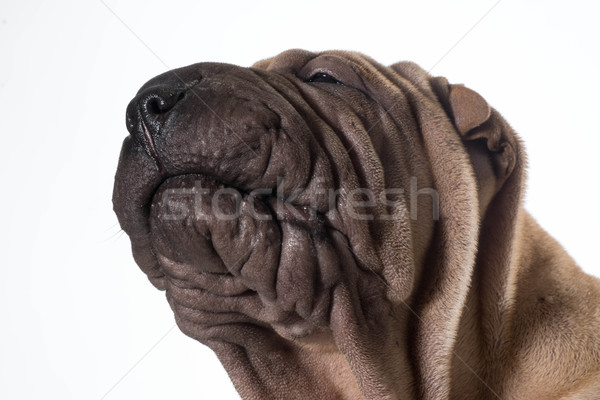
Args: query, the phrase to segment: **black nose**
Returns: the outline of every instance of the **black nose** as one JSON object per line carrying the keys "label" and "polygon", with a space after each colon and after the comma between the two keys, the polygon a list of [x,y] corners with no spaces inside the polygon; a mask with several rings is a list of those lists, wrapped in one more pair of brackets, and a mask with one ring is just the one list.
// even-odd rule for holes
{"label": "black nose", "polygon": [[149,156],[153,158],[161,172],[165,172],[157,150],[155,145],[157,136],[160,135],[162,126],[166,120],[170,112],[178,102],[185,98],[189,85],[178,85],[161,84],[154,85],[143,90],[129,103],[126,113],[126,122],[127,128],[132,137],[145,149]]}
{"label": "black nose", "polygon": [[[161,127],[169,113],[175,106],[180,101],[185,97],[187,88],[178,87],[169,85],[157,85],[146,89],[139,93],[129,104],[127,108],[126,119],[127,128],[130,133],[135,136],[139,136],[144,127],[142,124],[150,131],[153,136],[160,133]],[[143,141],[149,138],[142,138]]]}

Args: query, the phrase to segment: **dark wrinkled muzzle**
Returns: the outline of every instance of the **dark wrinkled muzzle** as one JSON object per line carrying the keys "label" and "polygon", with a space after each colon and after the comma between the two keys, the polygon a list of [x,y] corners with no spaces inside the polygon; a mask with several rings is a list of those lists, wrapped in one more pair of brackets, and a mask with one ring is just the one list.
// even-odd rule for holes
{"label": "dark wrinkled muzzle", "polygon": [[125,139],[117,172],[113,198],[115,212],[124,231],[130,236],[135,260],[156,286],[166,290],[171,304],[180,320],[206,327],[226,321],[285,326],[291,335],[307,335],[316,326],[326,326],[328,318],[330,291],[340,275],[330,235],[335,226],[326,217],[331,211],[326,189],[333,187],[333,178],[328,160],[294,106],[250,70],[219,64],[198,64],[160,76],[145,84],[127,108],[127,127],[131,135]]}

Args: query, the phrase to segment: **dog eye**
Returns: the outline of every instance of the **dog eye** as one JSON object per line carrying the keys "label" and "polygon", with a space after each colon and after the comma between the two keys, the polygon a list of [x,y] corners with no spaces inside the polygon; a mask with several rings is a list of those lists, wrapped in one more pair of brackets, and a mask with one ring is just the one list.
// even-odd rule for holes
{"label": "dog eye", "polygon": [[307,80],[306,82],[311,83],[329,83],[334,84],[343,85],[343,83],[337,80],[337,79],[326,73],[316,73]]}

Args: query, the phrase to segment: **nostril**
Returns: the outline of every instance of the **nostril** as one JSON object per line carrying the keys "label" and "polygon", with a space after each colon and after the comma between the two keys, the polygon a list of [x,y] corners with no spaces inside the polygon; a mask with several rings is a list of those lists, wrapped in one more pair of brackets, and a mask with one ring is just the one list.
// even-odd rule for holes
{"label": "nostril", "polygon": [[156,115],[165,113],[171,110],[177,103],[185,98],[185,91],[181,91],[173,93],[152,94],[147,98],[145,110],[148,114],[154,114]]}
{"label": "nostril", "polygon": [[[150,134],[154,135],[158,135],[168,116],[175,106],[186,97],[186,92],[189,86],[173,85],[162,84],[152,86],[139,93],[128,105],[126,113],[126,125],[129,133],[141,139],[144,129],[148,129]],[[144,141],[149,139],[147,138],[141,140]]]}
{"label": "nostril", "polygon": [[165,102],[163,99],[156,97],[150,97],[146,103],[145,110],[148,114],[160,114],[164,112],[168,111],[165,107]]}
{"label": "nostril", "polygon": [[153,87],[141,96],[139,106],[140,104],[140,109],[144,117],[149,117],[151,118],[165,114],[172,110],[176,104],[185,98],[185,90],[181,90],[171,87],[161,87]]}
{"label": "nostril", "polygon": [[166,121],[169,114],[178,103],[185,98],[185,89],[164,85],[160,85],[149,88],[137,97],[137,107],[143,122],[150,130],[152,134],[157,135],[161,130],[162,126]]}
{"label": "nostril", "polygon": [[153,134],[158,134],[170,113],[177,104],[185,98],[185,90],[166,85],[164,86],[156,86],[148,89],[138,97],[138,108],[143,121],[151,130]]}

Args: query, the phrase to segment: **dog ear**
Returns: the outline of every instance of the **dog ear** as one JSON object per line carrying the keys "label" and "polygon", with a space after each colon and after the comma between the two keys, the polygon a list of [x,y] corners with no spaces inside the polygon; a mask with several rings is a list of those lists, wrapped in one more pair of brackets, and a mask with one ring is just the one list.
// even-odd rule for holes
{"label": "dog ear", "polygon": [[485,99],[475,91],[459,84],[449,84],[446,78],[440,77],[432,77],[429,82],[437,98],[444,108],[446,112],[453,120],[455,127],[463,136],[473,129],[481,125],[489,119],[491,115],[491,108]]}
{"label": "dog ear", "polygon": [[518,241],[523,218],[522,203],[526,173],[526,157],[519,137],[502,116],[487,104],[484,98],[476,92],[462,85],[449,84],[445,78],[430,78],[431,87],[453,123],[464,144],[471,161],[477,183],[480,208],[480,223],[478,243],[477,269],[479,274],[482,311],[487,317],[485,332],[490,338],[490,342],[500,343],[510,341],[505,337],[500,336],[511,331],[511,311],[513,306],[515,287],[515,268],[513,264],[518,254],[520,245]]}
{"label": "dog ear", "polygon": [[[449,84],[445,78],[435,77],[430,80],[431,87],[460,135],[471,157],[481,190],[492,183],[494,193],[498,191],[502,184],[513,171],[517,162],[517,154],[519,145],[517,137],[506,121],[493,109],[489,105],[485,99],[475,91],[459,84]],[[491,165],[491,171],[488,170]]]}
{"label": "dog ear", "polygon": [[448,101],[454,120],[455,125],[457,129],[462,135],[466,135],[474,129],[486,122],[491,117],[491,109],[486,100],[476,92],[462,85],[452,85],[449,92]]}

